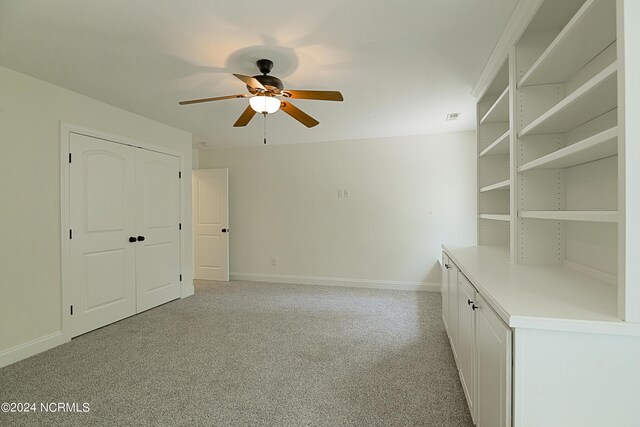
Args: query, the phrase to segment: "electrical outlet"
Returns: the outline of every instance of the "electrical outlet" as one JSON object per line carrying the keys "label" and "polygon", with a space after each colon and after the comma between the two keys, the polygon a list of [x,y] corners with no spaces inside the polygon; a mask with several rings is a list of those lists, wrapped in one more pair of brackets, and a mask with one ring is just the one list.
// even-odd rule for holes
{"label": "electrical outlet", "polygon": [[271,261],[271,265],[274,266],[278,265],[277,264],[277,259],[274,257],[272,257]]}

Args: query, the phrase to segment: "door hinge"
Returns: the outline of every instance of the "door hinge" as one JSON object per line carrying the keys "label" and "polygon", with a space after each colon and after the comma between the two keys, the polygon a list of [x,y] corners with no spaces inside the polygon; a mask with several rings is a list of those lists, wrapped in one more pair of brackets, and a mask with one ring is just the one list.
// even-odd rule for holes
{"label": "door hinge", "polygon": [[73,305],[70,305],[70,315],[73,315]]}
{"label": "door hinge", "polygon": [[72,161],[72,155],[73,154],[69,153],[69,163],[73,162]]}
{"label": "door hinge", "polygon": [[182,280],[182,274],[180,274],[179,277],[180,283]]}
{"label": "door hinge", "polygon": [[183,229],[182,228],[182,226],[180,222],[179,224],[179,230]]}
{"label": "door hinge", "polygon": [[72,229],[70,229],[69,232],[69,238],[72,239]]}
{"label": "door hinge", "polygon": [[181,172],[180,170],[179,172],[179,178],[181,178],[182,177]]}

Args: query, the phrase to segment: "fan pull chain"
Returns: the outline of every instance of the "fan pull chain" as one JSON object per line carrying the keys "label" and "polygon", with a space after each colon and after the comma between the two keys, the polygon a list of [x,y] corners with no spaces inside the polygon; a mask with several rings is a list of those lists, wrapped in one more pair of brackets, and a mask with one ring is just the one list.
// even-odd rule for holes
{"label": "fan pull chain", "polygon": [[265,113],[263,113],[264,119],[264,132],[263,137],[264,135],[264,142],[265,146],[267,142],[266,136],[266,132],[267,124],[266,126],[267,118],[267,114]]}

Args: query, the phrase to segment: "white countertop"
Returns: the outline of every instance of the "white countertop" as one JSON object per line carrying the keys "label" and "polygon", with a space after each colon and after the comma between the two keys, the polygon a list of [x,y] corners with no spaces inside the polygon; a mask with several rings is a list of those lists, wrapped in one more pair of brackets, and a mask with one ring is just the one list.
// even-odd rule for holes
{"label": "white countertop", "polygon": [[569,331],[629,335],[640,336],[640,324],[624,322],[617,317],[617,286],[560,265],[532,265],[510,264],[508,249],[488,246],[452,246],[442,245],[444,250],[452,260],[503,320],[511,327],[520,328],[551,329]]}

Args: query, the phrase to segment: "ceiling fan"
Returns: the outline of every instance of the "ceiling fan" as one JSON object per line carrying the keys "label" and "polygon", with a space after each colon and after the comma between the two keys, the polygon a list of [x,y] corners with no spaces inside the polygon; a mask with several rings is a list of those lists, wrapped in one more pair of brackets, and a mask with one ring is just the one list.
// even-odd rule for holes
{"label": "ceiling fan", "polygon": [[260,59],[256,63],[262,75],[248,76],[236,74],[233,75],[245,83],[250,94],[241,94],[209,98],[197,99],[179,102],[180,105],[184,105],[239,98],[248,98],[250,104],[232,126],[237,127],[245,127],[257,112],[264,115],[271,114],[281,110],[309,128],[316,126],[319,122],[295,106],[289,101],[283,99],[301,99],[335,101],[343,101],[343,95],[338,91],[295,90],[285,89],[281,80],[277,77],[268,75],[273,67],[273,62],[268,59]]}

